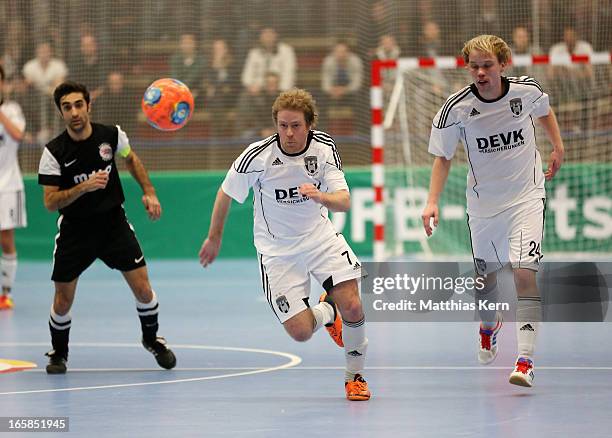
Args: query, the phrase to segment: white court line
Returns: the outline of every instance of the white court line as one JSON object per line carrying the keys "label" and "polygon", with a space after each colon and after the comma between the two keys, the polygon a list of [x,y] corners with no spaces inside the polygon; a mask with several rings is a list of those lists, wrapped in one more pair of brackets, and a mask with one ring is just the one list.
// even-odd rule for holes
{"label": "white court line", "polygon": [[[213,380],[272,372],[299,365],[302,361],[301,357],[288,353],[270,350],[235,347],[211,346],[180,344],[176,344],[171,347],[177,349],[212,350],[266,354],[284,357],[290,360],[284,364],[273,367],[250,369],[244,371],[213,376],[184,379],[178,379],[148,382],[81,387],[54,389],[35,390],[4,392],[0,392],[0,395],[7,395],[45,393],[77,391],[103,389],[133,387],[179,383]],[[97,347],[142,348],[140,344],[110,343],[72,343],[71,346],[90,347]],[[48,343],[0,343],[0,347],[14,347],[25,346],[29,347],[48,346]]]}
{"label": "white court line", "polygon": [[[509,366],[377,366],[365,367],[365,370],[385,370],[389,371],[398,370],[435,370],[505,370],[513,367]],[[84,373],[89,372],[93,373],[98,372],[102,373],[121,372],[159,372],[161,368],[69,368],[70,373],[82,372]],[[174,372],[215,371],[267,370],[267,367],[254,367],[193,367],[175,368],[171,370]],[[559,370],[612,371],[612,366],[538,366],[537,370]],[[344,366],[292,366],[284,369],[292,371],[316,370],[320,371],[331,370],[345,370]],[[47,372],[43,369],[29,369],[21,372],[25,373],[36,373]]]}

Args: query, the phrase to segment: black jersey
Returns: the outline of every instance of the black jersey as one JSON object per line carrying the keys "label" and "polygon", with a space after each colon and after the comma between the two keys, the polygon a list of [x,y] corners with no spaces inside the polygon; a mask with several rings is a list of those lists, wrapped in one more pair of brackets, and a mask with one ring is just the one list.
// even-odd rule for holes
{"label": "black jersey", "polygon": [[129,152],[129,142],[125,133],[117,126],[111,126],[92,123],[92,133],[90,137],[81,141],[76,141],[71,138],[66,130],[47,144],[44,150],[40,161],[38,177],[39,184],[49,186],[58,186],[61,190],[70,188],[88,179],[97,171],[104,170],[109,173],[109,180],[106,188],[84,194],[71,204],[59,210],[60,214],[73,218],[84,218],[108,211],[124,203],[124,195],[116,166],[115,157],[117,153],[125,157]]}

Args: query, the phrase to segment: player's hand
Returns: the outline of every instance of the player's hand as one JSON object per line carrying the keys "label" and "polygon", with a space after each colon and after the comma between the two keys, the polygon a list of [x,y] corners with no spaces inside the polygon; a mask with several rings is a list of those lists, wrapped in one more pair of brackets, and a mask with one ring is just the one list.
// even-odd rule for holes
{"label": "player's hand", "polygon": [[148,215],[150,219],[154,221],[159,219],[162,213],[161,206],[160,202],[155,194],[144,194],[142,197],[142,202]]}
{"label": "player's hand", "polygon": [[220,251],[221,241],[220,239],[214,239],[209,237],[205,239],[199,252],[199,256],[200,262],[203,267],[206,267],[212,263],[215,259]]}
{"label": "player's hand", "polygon": [[431,220],[433,217],[433,226],[436,227],[438,226],[439,218],[439,210],[437,204],[429,204],[429,202],[423,211],[422,216],[423,225],[427,236],[431,236],[433,232],[433,229],[431,225]]}
{"label": "player's hand", "polygon": [[558,150],[556,149],[551,153],[548,164],[548,170],[544,173],[546,180],[551,180],[556,174],[562,165],[564,156],[564,150]]}
{"label": "player's hand", "polygon": [[324,194],[320,191],[311,183],[306,183],[299,186],[298,189],[300,195],[305,196],[309,198],[318,203],[322,204]]}
{"label": "player's hand", "polygon": [[108,183],[109,179],[109,173],[105,171],[102,170],[98,171],[86,181],[82,183],[84,188],[86,192],[91,192],[99,190],[105,188]]}

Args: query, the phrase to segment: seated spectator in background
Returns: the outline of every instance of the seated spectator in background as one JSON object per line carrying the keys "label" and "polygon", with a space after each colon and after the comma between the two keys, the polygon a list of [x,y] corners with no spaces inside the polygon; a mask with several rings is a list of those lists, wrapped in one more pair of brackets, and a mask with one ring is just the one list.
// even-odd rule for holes
{"label": "seated spectator in background", "polygon": [[276,73],[268,72],[265,77],[265,83],[262,92],[256,95],[246,93],[242,94],[238,103],[237,120],[237,132],[240,137],[245,138],[263,138],[273,134],[276,132],[270,109],[280,91],[280,78]]}
{"label": "seated spectator in background", "polygon": [[[561,101],[577,101],[584,100],[589,94],[591,90],[593,78],[592,64],[579,64],[573,63],[566,66],[550,65],[548,71],[548,77],[552,80]],[[565,26],[563,34],[563,41],[553,45],[550,49],[549,54],[550,58],[565,57],[572,55],[591,55],[593,51],[592,45],[583,40],[579,40],[575,29],[571,26]]]}
{"label": "seated spectator in background", "polygon": [[54,57],[51,45],[47,42],[41,42],[36,47],[36,56],[25,64],[23,68],[23,74],[27,92],[32,96],[28,101],[26,119],[31,121],[37,135],[36,140],[40,143],[46,143],[59,128],[59,120],[56,116],[52,95],[56,86],[63,82],[69,72],[63,60]]}
{"label": "seated spectator in background", "polygon": [[124,75],[119,71],[110,71],[106,79],[105,91],[96,101],[92,106],[92,110],[97,121],[104,124],[119,125],[124,131],[128,132],[132,131],[135,125],[135,121],[139,107],[139,100],[126,89]]}
{"label": "seated spectator in background", "polygon": [[242,84],[250,95],[256,95],[260,93],[264,87],[266,74],[270,72],[278,74],[280,90],[285,91],[295,86],[296,68],[297,64],[294,49],[286,43],[279,42],[277,32],[273,29],[268,27],[261,30],[259,41],[259,45],[251,49],[248,54],[241,77]]}
{"label": "seated spectator in background", "polygon": [[381,60],[394,59],[399,59],[401,51],[396,41],[395,37],[391,34],[383,34],[379,39],[379,43],[377,47],[375,52],[376,58]]}
{"label": "seated spectator in background", "polygon": [[325,102],[320,106],[325,107],[328,105],[354,105],[357,92],[360,90],[363,78],[363,65],[361,59],[355,54],[350,51],[347,43],[343,42],[338,42],[334,47],[332,53],[326,56],[323,62],[321,76],[321,81]]}
{"label": "seated spectator in background", "polygon": [[234,107],[236,99],[236,91],[237,73],[233,57],[226,41],[222,39],[215,39],[212,44],[209,58],[209,62],[205,70],[204,86],[206,98],[205,106],[205,110],[210,112],[211,116],[210,133],[211,137],[215,138],[227,136],[231,135],[231,124],[227,123],[228,114]]}
{"label": "seated spectator in background", "polygon": [[[531,43],[528,29],[524,26],[516,26],[512,32],[512,41],[511,48],[513,57],[518,56],[544,54],[538,46]],[[536,79],[541,82],[543,81],[542,75],[536,70],[540,68],[536,65],[529,68],[522,66],[517,66],[511,65],[508,71],[508,76],[516,76],[518,77],[526,75],[531,76],[537,76]]]}
{"label": "seated spectator in background", "polygon": [[441,33],[439,25],[433,21],[426,21],[423,25],[421,37],[421,51],[424,56],[433,58],[442,55],[442,48]]}
{"label": "seated spectator in background", "polygon": [[195,34],[191,33],[185,33],[180,36],[179,47],[179,51],[174,54],[170,60],[170,76],[186,84],[192,92],[196,101],[199,101],[200,88],[203,80],[205,68],[205,61],[202,54],[198,53],[198,45]]}
{"label": "seated spectator in background", "polygon": [[70,67],[70,79],[86,85],[90,91],[90,98],[94,101],[99,97],[103,90],[106,79],[106,68],[101,59],[98,50],[98,44],[95,36],[91,34],[82,34],[80,42],[80,52],[74,63]]}

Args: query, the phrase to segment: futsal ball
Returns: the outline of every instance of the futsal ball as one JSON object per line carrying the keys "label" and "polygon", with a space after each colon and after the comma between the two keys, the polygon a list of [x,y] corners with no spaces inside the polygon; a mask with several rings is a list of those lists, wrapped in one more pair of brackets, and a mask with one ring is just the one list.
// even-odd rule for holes
{"label": "futsal ball", "polygon": [[192,94],[189,89],[185,84],[178,80],[170,78],[164,78],[157,80],[150,85],[145,92],[142,101],[141,106],[149,124],[155,128],[164,131],[174,131],[183,127],[189,120],[193,114],[194,106],[194,100]]}

